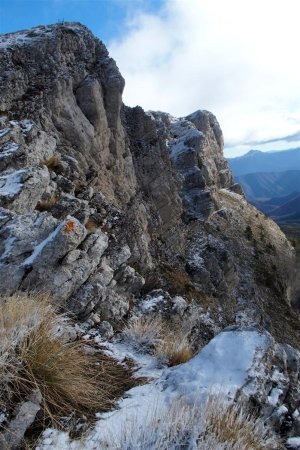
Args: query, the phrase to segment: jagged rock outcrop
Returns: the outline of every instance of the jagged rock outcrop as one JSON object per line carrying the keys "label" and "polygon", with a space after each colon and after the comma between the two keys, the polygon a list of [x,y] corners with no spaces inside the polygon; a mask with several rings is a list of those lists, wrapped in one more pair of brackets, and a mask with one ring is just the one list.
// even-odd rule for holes
{"label": "jagged rock outcrop", "polygon": [[[225,325],[239,321],[241,316],[264,326],[279,336],[281,327],[272,315],[291,315],[286,333],[290,343],[297,339],[300,327],[288,304],[289,268],[293,261],[291,247],[277,226],[247,203],[238,187],[233,184],[231,173],[223,156],[223,139],[220,127],[215,117],[207,111],[199,111],[180,119],[158,112],[145,113],[140,107],[129,108],[122,105],[123,78],[103,45],[82,25],[65,23],[2,36],[1,43],[1,140],[0,163],[1,237],[0,276],[2,292],[30,289],[48,289],[56,300],[81,316],[101,311],[105,318],[114,321],[126,314],[132,295],[137,299],[145,278],[146,284],[142,293],[161,287],[184,296],[188,292],[191,300],[222,309]],[[51,55],[45,61],[44,54]]]}
{"label": "jagged rock outcrop", "polygon": [[[154,112],[145,113],[141,107],[129,108],[122,104],[123,79],[102,42],[95,38],[84,26],[74,23],[37,27],[31,30],[2,36],[0,40],[0,62],[2,70],[0,82],[0,289],[2,294],[31,290],[48,291],[61,307],[70,310],[80,318],[93,320],[111,334],[111,328],[127,315],[132,305],[142,304],[153,289],[163,289],[163,304],[180,303],[179,311],[209,310],[211,324],[218,324],[207,328],[203,313],[194,331],[201,335],[201,319],[203,315],[203,340],[211,338],[215,331],[232,324],[239,326],[251,325],[268,331],[282,346],[282,361],[288,360],[294,351],[287,344],[299,347],[300,327],[299,318],[289,305],[290,274],[294,256],[291,245],[276,224],[247,203],[239,186],[233,184],[232,175],[223,156],[223,135],[216,118],[210,112],[200,110],[184,118],[175,118],[166,113]],[[290,395],[294,410],[300,401],[299,390],[290,387],[283,395]],[[300,381],[286,381],[293,387]]]}

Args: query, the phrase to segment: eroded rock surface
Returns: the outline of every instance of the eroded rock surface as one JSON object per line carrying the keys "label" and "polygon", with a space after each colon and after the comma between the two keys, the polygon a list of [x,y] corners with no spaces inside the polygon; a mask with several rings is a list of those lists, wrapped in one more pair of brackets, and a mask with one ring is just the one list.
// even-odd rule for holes
{"label": "eroded rock surface", "polygon": [[[75,23],[64,23],[1,36],[0,41],[0,62],[2,70],[0,82],[0,289],[2,294],[33,290],[50,292],[58,305],[72,311],[78,318],[93,321],[111,335],[113,326],[128,316],[132,307],[142,310],[145,300],[155,290],[162,290],[160,307],[167,317],[175,314],[177,322],[184,315],[200,311],[192,332],[208,341],[214,333],[229,325],[252,326],[270,333],[277,343],[276,354],[281,352],[280,361],[290,361],[297,366],[298,356],[291,346],[299,348],[300,327],[299,316],[290,308],[290,277],[294,259],[292,247],[277,225],[247,203],[240,187],[234,183],[223,153],[223,137],[219,123],[211,112],[200,110],[184,118],[176,118],[161,112],[145,113],[141,107],[129,108],[122,104],[123,79],[115,63],[109,56],[105,46],[82,25]],[[300,401],[298,390],[275,385],[267,392],[274,404],[276,395],[286,397],[295,410]],[[284,372],[287,385],[293,385]],[[294,369],[289,376],[297,377]]]}
{"label": "eroded rock surface", "polygon": [[[277,328],[268,305],[273,305],[279,313],[288,312],[289,266],[294,262],[291,247],[277,226],[247,203],[241,191],[233,183],[231,173],[223,156],[223,138],[221,128],[213,114],[200,110],[184,118],[175,118],[165,113],[156,112],[146,113],[140,107],[130,108],[122,106],[123,79],[103,44],[80,24],[66,23],[2,36],[0,57],[4,75],[1,80],[0,186],[2,250],[0,272],[2,292],[13,292],[19,289],[47,289],[59,301],[83,316],[95,311],[96,305],[108,316],[114,316],[114,309],[108,314],[109,305],[119,303],[122,314],[126,312],[125,303],[150,289],[161,287],[183,296],[187,294],[198,301],[231,313],[231,323],[242,313],[257,323],[263,323],[270,331]],[[298,324],[293,332],[299,333]],[[45,62],[44,54],[50,55]]]}

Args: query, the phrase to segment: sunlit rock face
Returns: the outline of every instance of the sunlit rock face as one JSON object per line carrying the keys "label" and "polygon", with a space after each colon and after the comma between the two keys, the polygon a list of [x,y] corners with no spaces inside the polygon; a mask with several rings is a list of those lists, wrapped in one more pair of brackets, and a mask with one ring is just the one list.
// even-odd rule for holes
{"label": "sunlit rock face", "polygon": [[[49,290],[57,303],[69,307],[78,317],[86,319],[97,313],[104,320],[114,324],[126,316],[131,306],[137,304],[154,289],[162,289],[172,297],[181,296],[193,306],[209,310],[218,330],[230,324],[252,324],[265,328],[281,341],[298,346],[300,324],[289,305],[289,278],[293,261],[292,248],[277,226],[245,201],[241,188],[233,184],[232,175],[223,156],[223,137],[219,123],[211,112],[200,110],[184,118],[175,118],[163,112],[144,112],[141,107],[129,108],[122,104],[123,79],[115,63],[109,56],[105,46],[80,24],[64,23],[6,35],[0,38],[0,61],[2,69],[0,83],[0,202],[1,206],[0,279],[1,292],[10,294],[19,290]],[[214,331],[213,327],[202,335],[205,341]],[[283,329],[283,317],[287,318]]]}

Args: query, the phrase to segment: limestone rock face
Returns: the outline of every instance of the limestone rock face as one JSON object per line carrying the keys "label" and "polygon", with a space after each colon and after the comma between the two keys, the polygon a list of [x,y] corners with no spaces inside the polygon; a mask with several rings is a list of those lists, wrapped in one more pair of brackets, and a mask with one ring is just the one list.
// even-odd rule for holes
{"label": "limestone rock face", "polygon": [[[167,298],[181,298],[184,305],[208,311],[218,330],[230,324],[251,324],[265,328],[279,341],[298,346],[300,331],[299,319],[289,306],[289,278],[293,257],[292,248],[277,226],[245,201],[241,188],[235,184],[223,154],[223,137],[219,123],[212,113],[200,109],[184,118],[176,118],[161,112],[145,113],[141,107],[129,108],[122,104],[123,79],[115,63],[109,56],[105,46],[82,25],[75,23],[64,23],[6,35],[0,37],[1,91],[0,112],[0,293],[13,293],[19,290],[49,291],[57,302],[85,320],[92,316],[114,324],[127,315],[132,304],[137,305],[153,290],[162,289]],[[282,331],[282,317],[288,318]]]}
{"label": "limestone rock face", "polygon": [[[92,36],[86,28],[78,24],[67,24],[50,27],[37,27],[32,31],[6,35],[1,43],[0,63],[3,68],[3,75],[0,82],[1,94],[0,111],[4,121],[7,116],[6,129],[12,125],[9,121],[21,119],[20,128],[29,117],[38,129],[37,134],[46,132],[49,143],[56,142],[56,149],[70,166],[70,157],[77,161],[78,174],[76,187],[79,190],[82,183],[86,182],[90,185],[96,184],[113,202],[125,204],[134,192],[135,180],[130,152],[126,146],[120,118],[121,96],[125,82],[103,44]],[[28,150],[38,154],[37,164],[41,163],[47,155],[32,147]],[[16,145],[22,145],[26,153],[26,147],[17,139]],[[33,132],[28,125],[28,134]],[[101,167],[101,177],[98,171]]]}
{"label": "limestone rock face", "polygon": [[[103,44],[94,38],[86,28],[78,24],[66,24],[49,27],[38,27],[31,31],[6,35],[1,41],[0,60],[2,71],[1,84],[0,181],[0,200],[2,208],[0,283],[1,292],[12,293],[20,289],[30,289],[50,291],[55,300],[61,304],[67,302],[76,313],[87,313],[93,310],[97,302],[87,301],[90,284],[88,278],[103,270],[102,256],[108,245],[109,237],[117,221],[118,207],[125,207],[136,191],[136,182],[132,159],[121,121],[120,111],[122,104],[121,96],[124,85],[123,79]],[[106,273],[113,272],[108,282],[112,280],[114,271],[127,260],[131,253],[124,258],[115,256],[111,250],[110,257],[113,261],[113,270],[107,265]],[[75,300],[80,293],[81,308]],[[115,305],[120,298],[116,292]],[[104,201],[96,201],[99,195]],[[128,300],[122,298],[122,304]],[[113,248],[119,248],[117,243]]]}
{"label": "limestone rock face", "polygon": [[41,192],[45,190],[50,181],[49,173],[47,169],[42,167],[31,167],[13,171],[3,171],[0,178],[0,196],[2,205],[19,213],[25,212],[29,209],[31,209],[36,206],[41,196]]}

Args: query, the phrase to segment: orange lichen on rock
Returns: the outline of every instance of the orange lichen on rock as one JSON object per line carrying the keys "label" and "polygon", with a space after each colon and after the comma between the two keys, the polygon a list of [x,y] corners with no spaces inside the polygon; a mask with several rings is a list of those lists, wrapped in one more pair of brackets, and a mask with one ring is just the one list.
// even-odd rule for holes
{"label": "orange lichen on rock", "polygon": [[68,220],[66,223],[65,228],[64,226],[64,231],[68,233],[69,233],[73,231],[74,231],[75,227],[75,225],[73,221],[72,220]]}

